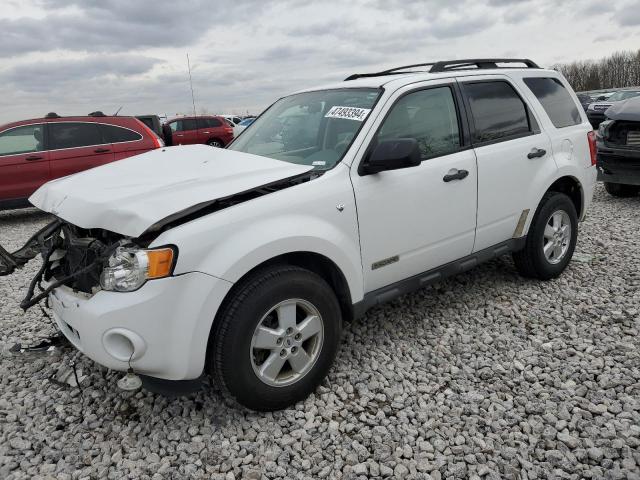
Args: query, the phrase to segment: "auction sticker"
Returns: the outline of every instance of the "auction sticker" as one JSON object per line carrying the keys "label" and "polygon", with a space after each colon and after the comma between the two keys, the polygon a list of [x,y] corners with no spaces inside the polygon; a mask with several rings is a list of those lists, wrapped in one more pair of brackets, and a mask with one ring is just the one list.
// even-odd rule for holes
{"label": "auction sticker", "polygon": [[326,118],[336,118],[353,120],[363,122],[371,110],[362,108],[353,107],[337,106],[333,106],[325,115]]}

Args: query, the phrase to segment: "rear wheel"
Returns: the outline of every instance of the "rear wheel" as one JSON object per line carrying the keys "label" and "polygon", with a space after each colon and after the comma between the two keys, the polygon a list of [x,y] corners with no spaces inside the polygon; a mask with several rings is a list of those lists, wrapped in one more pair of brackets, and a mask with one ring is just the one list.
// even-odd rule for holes
{"label": "rear wheel", "polygon": [[605,182],[605,190],[612,196],[625,198],[626,197],[630,197],[638,195],[640,188],[639,186],[622,184]]}
{"label": "rear wheel", "polygon": [[559,276],[564,270],[570,261],[574,251],[577,239],[578,222],[575,206],[569,197],[563,193],[553,192],[548,192],[543,198],[534,216],[526,241],[525,247],[520,251],[513,254],[514,263],[520,274],[526,277],[547,280]]}
{"label": "rear wheel", "polygon": [[207,143],[207,145],[218,148],[223,148],[224,146],[223,142],[217,139],[210,139]]}
{"label": "rear wheel", "polygon": [[310,271],[292,266],[275,266],[258,272],[245,280],[232,293],[222,310],[210,341],[211,371],[224,393],[246,407],[256,410],[269,411],[285,408],[308,396],[326,376],[338,350],[341,326],[341,310],[333,290],[322,278]]}

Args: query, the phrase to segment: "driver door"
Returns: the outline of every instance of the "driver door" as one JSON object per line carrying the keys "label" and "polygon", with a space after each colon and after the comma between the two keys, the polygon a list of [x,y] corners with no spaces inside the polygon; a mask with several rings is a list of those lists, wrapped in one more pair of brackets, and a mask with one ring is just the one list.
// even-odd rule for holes
{"label": "driver door", "polygon": [[[457,86],[449,80],[436,84],[430,82],[421,86],[414,84],[399,90],[389,101],[390,107],[368,136],[369,142],[368,153],[378,142],[395,138],[415,138],[419,144],[422,160],[419,166],[365,175],[358,174],[358,161],[354,162],[351,173],[357,206],[365,287],[365,292],[370,292],[461,258],[472,253],[475,235],[477,200],[477,168],[475,155],[469,144],[467,132],[460,115],[461,102]],[[464,178],[452,180],[448,176],[456,170],[468,172]]]}

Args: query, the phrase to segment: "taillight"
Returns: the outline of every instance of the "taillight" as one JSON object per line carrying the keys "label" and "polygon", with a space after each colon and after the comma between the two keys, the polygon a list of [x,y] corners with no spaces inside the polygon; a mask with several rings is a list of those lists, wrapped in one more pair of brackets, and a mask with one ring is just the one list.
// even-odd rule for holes
{"label": "taillight", "polygon": [[139,120],[138,121],[142,127],[147,133],[151,138],[154,144],[154,148],[161,148],[165,146],[163,140],[154,132],[143,122]]}
{"label": "taillight", "polygon": [[591,159],[591,165],[594,166],[596,165],[597,153],[596,139],[596,135],[594,131],[589,131],[587,134],[588,140]]}

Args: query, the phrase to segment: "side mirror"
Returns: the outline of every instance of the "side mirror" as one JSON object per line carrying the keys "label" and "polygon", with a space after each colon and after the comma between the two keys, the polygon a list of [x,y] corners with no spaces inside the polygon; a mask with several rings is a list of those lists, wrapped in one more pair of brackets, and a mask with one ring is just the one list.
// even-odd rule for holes
{"label": "side mirror", "polygon": [[416,139],[410,138],[399,138],[380,141],[371,152],[367,159],[359,166],[359,175],[366,175],[378,173],[383,171],[414,167],[420,165],[421,161],[421,153]]}

